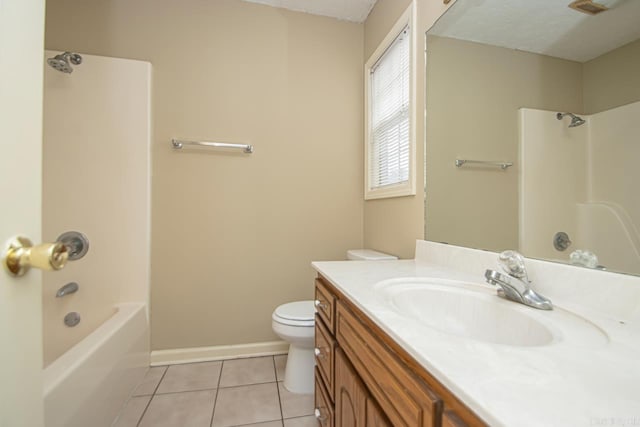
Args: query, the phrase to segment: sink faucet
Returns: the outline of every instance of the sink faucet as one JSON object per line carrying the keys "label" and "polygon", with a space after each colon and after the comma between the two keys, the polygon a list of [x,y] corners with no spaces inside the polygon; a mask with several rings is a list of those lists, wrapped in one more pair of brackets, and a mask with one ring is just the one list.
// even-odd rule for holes
{"label": "sink faucet", "polygon": [[504,274],[491,269],[486,269],[485,276],[487,283],[498,286],[498,295],[509,300],[524,304],[534,308],[546,310],[552,310],[553,306],[550,300],[535,292],[530,286],[530,282],[525,268],[523,256],[517,252],[509,250],[502,252],[499,256],[499,265],[508,274]]}

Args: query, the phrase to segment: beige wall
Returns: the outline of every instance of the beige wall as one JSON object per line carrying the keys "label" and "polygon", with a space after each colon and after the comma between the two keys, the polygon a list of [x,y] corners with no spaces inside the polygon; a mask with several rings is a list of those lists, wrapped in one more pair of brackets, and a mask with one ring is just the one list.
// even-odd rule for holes
{"label": "beige wall", "polygon": [[[518,246],[518,129],[517,110],[522,107],[560,111],[580,111],[582,104],[582,84],[580,63],[529,53],[458,40],[430,36],[428,40],[427,82],[426,166],[426,239],[497,251]],[[498,168],[463,167],[455,168],[455,158],[508,161],[514,162],[514,166],[504,171]]]}
{"label": "beige wall", "polygon": [[[415,0],[417,43],[415,50],[417,56],[416,83],[416,106],[414,119],[416,123],[416,181],[417,194],[413,196],[373,200],[364,203],[364,246],[393,254],[405,258],[413,258],[414,252],[415,240],[424,238],[424,196],[422,192],[424,175],[424,90],[425,72],[423,51],[425,47],[423,34],[448,7],[441,3],[430,0]],[[412,3],[408,0],[378,0],[366,21],[364,28],[364,55],[366,59],[371,55],[406,8]]]}
{"label": "beige wall", "polygon": [[[72,230],[81,231],[90,239],[90,249],[84,258],[69,263],[62,271],[43,273],[43,334],[45,366],[86,336],[114,313],[116,304],[130,302],[147,302],[149,297],[149,268],[150,188],[149,183],[150,103],[151,65],[146,62],[109,58],[83,54],[83,63],[75,67],[73,74],[65,74],[46,66],[44,72],[43,213],[43,241],[54,241],[61,233]],[[55,296],[58,289],[69,282],[78,282],[79,292],[60,298]],[[63,324],[64,316],[71,311],[80,312],[81,322],[72,329]],[[47,57],[53,57],[57,52],[45,51]]]}
{"label": "beige wall", "polygon": [[[79,0],[49,0],[47,6],[46,47],[58,50],[71,50],[151,61],[154,71],[152,165],[152,288],[151,311],[153,349],[162,349],[248,343],[274,340],[270,316],[275,306],[287,301],[311,298],[313,286],[311,260],[342,259],[347,249],[362,246],[363,128],[362,97],[363,25],[232,0],[157,0],[90,2]],[[171,137],[201,138],[255,144],[254,155],[193,149],[175,153],[168,146]]]}
{"label": "beige wall", "polygon": [[583,68],[584,90],[584,114],[592,114],[640,100],[640,86],[639,82],[640,70],[640,39],[626,45],[585,63]]}

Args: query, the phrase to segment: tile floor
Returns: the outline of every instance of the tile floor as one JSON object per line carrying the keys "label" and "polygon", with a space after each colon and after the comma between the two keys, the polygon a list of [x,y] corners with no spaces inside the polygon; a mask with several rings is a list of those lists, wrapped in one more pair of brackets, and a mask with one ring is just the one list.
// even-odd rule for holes
{"label": "tile floor", "polygon": [[145,377],[123,409],[113,426],[120,427],[188,427],[260,426],[265,427],[317,427],[318,423],[313,415],[314,407],[313,395],[299,395],[288,392],[282,382],[286,360],[286,355],[176,365],[150,368]]}

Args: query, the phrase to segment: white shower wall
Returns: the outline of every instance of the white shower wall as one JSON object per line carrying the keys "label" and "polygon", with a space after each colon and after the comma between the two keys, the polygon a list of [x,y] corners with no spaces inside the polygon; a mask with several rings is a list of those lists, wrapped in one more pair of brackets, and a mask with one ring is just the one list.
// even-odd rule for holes
{"label": "white shower wall", "polygon": [[[44,352],[45,366],[86,336],[114,313],[116,304],[127,302],[148,302],[149,287],[150,169],[149,165],[151,65],[145,62],[88,55],[83,54],[83,63],[74,67],[73,74],[64,74],[45,65],[44,98],[43,196],[43,239],[53,241],[63,232],[73,229],[85,233],[90,241],[90,250],[82,260],[70,262],[63,271],[44,274],[43,292]],[[62,286],[71,281],[79,283],[79,292],[57,299],[54,294]],[[81,314],[81,323],[73,328],[65,326],[63,320],[65,314],[75,310]],[[46,57],[51,57],[60,52],[45,51]]]}
{"label": "white shower wall", "polygon": [[[636,142],[640,131],[640,101],[588,116],[581,116],[588,121],[584,126],[567,128],[568,120],[558,121],[555,116],[556,112],[528,109],[519,110],[521,171],[520,180],[520,249],[530,256],[568,261],[569,252],[577,249],[590,250],[597,254],[600,264],[612,270],[640,274],[640,200],[637,196],[637,184],[640,180],[640,170],[635,163],[640,157],[640,145]],[[566,252],[555,251],[552,244],[553,235],[558,231],[567,231],[573,243]]]}
{"label": "white shower wall", "polygon": [[574,248],[577,233],[576,212],[577,203],[584,201],[587,195],[586,180],[587,154],[586,149],[587,126],[568,129],[566,121],[557,121],[554,112],[530,109],[519,109],[520,148],[519,153],[519,192],[520,196],[519,217],[519,242],[520,250],[529,256],[547,259],[563,259],[563,254],[554,250],[552,243],[553,235],[559,231],[565,231],[574,241]]}

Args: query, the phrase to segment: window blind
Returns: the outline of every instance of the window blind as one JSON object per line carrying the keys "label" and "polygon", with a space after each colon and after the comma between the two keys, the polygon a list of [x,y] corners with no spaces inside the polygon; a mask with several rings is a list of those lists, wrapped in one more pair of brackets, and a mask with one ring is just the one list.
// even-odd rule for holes
{"label": "window blind", "polygon": [[403,183],[409,181],[410,143],[410,107],[409,103],[410,79],[410,45],[409,28],[407,25],[371,69],[370,78],[370,102],[369,175],[369,187],[373,189]]}

